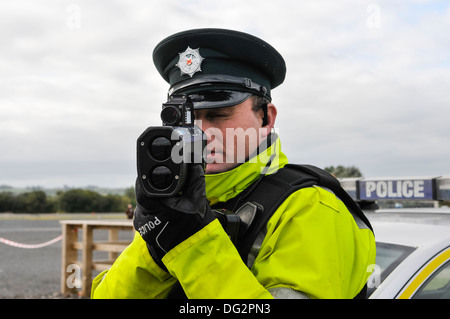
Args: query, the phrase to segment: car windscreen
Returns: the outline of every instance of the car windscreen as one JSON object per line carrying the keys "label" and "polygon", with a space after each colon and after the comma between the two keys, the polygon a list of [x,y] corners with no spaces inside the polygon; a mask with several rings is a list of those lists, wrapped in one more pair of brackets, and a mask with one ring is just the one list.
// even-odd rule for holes
{"label": "car windscreen", "polygon": [[[415,247],[393,244],[389,243],[377,242],[376,245],[376,264],[379,268],[379,272],[381,277],[379,282],[381,283],[402,261],[416,249]],[[377,287],[368,287],[368,296],[370,296]]]}

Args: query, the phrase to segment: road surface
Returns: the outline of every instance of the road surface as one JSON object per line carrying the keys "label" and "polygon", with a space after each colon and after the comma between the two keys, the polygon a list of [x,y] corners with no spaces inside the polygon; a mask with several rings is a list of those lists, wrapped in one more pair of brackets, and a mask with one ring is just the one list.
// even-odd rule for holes
{"label": "road surface", "polygon": [[[60,298],[60,286],[61,264],[61,240],[42,248],[32,249],[14,247],[4,243],[0,242],[0,298]],[[4,238],[17,243],[31,245],[43,243],[51,240],[61,235],[61,226],[58,219],[48,219],[48,217],[27,219],[22,216],[17,216],[21,219],[7,218],[2,218],[2,214],[0,214],[0,238]],[[95,231],[96,239],[106,239],[107,235],[106,231]],[[94,258],[103,259],[107,259],[107,252],[94,252]],[[119,234],[122,239],[132,238],[132,232],[121,232]]]}

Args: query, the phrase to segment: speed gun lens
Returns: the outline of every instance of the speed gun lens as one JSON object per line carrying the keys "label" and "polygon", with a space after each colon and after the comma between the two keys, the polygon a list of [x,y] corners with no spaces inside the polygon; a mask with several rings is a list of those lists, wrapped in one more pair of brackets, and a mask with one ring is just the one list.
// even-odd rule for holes
{"label": "speed gun lens", "polygon": [[164,161],[170,158],[171,154],[172,146],[172,142],[165,137],[156,137],[150,145],[149,150],[150,153],[153,158],[159,161]]}
{"label": "speed gun lens", "polygon": [[164,166],[158,166],[152,171],[150,176],[152,185],[158,190],[164,190],[168,188],[172,183],[173,177],[173,175],[170,169]]}
{"label": "speed gun lens", "polygon": [[171,105],[166,107],[161,111],[161,118],[164,124],[169,126],[173,126],[180,123],[181,121],[181,114],[180,110],[176,107]]}

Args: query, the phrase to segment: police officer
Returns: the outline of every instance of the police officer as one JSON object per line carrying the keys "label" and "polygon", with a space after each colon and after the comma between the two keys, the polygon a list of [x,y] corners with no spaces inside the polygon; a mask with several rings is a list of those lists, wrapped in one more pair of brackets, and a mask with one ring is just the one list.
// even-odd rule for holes
{"label": "police officer", "polygon": [[169,94],[187,94],[194,103],[196,121],[209,137],[206,173],[200,165],[191,165],[188,180],[182,195],[164,199],[147,197],[136,183],[137,207],[135,213],[135,228],[139,231],[130,245],[119,257],[111,268],[95,278],[92,288],[92,298],[167,298],[174,295],[176,288],[189,298],[355,298],[363,289],[368,277],[367,266],[375,263],[375,246],[373,233],[369,228],[356,221],[345,205],[330,190],[315,186],[303,188],[289,195],[277,208],[257,237],[248,256],[242,256],[226,232],[227,221],[212,208],[228,202],[245,192],[264,176],[276,173],[289,162],[281,150],[279,137],[273,133],[277,110],[271,99],[271,91],[285,80],[286,67],[283,58],[272,46],[260,39],[246,33],[220,29],[196,29],[175,34],[165,39],[156,46],[153,57],[157,70],[170,85]]}

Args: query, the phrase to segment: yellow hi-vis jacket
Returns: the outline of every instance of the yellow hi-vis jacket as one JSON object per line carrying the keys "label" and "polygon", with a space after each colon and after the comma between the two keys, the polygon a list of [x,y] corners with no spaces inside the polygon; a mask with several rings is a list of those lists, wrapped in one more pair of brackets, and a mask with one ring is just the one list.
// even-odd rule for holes
{"label": "yellow hi-vis jacket", "polygon": [[[219,222],[215,220],[168,252],[162,260],[169,272],[164,271],[152,260],[144,240],[136,233],[133,241],[120,255],[110,269],[99,274],[93,281],[91,298],[166,298],[173,285],[179,280],[188,298],[282,298],[299,297],[322,298],[354,298],[364,286],[369,275],[369,265],[375,264],[375,241],[372,231],[364,227],[360,229],[344,204],[331,192],[319,187],[308,187],[294,192],[279,207],[270,219],[258,253],[250,269],[243,262],[238,252]],[[259,177],[271,154],[277,154],[267,174],[272,173],[287,164],[287,158],[279,149],[279,139],[263,153],[230,171],[206,176],[206,194],[212,205],[218,202],[224,202],[238,194]]]}

